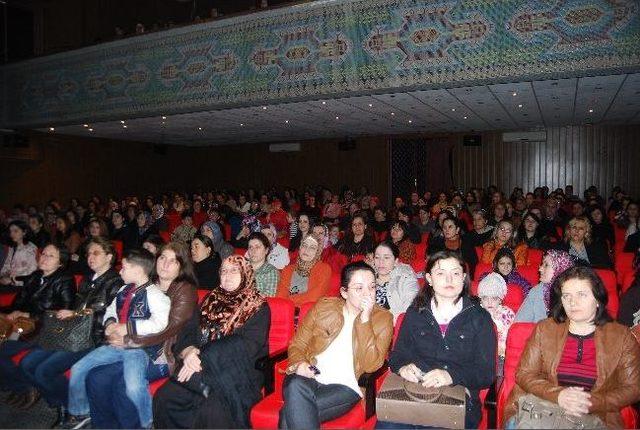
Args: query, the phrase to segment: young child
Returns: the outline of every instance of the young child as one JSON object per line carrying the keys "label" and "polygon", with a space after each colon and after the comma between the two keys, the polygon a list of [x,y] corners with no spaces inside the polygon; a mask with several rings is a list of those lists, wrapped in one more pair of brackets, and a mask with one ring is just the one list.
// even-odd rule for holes
{"label": "young child", "polygon": [[332,225],[329,230],[329,241],[331,245],[336,246],[340,239],[340,227],[337,225]]}
{"label": "young child", "polygon": [[[516,260],[513,251],[507,247],[502,247],[496,254],[492,264],[493,268],[493,272],[501,275],[507,284],[511,284],[519,286],[522,289],[523,297],[526,297],[532,287],[530,283],[516,270]],[[483,276],[479,279],[482,280]]]}
{"label": "young child", "polygon": [[490,273],[480,281],[478,288],[478,295],[481,302],[481,306],[489,312],[495,324],[498,335],[498,355],[499,359],[498,370],[498,375],[502,375],[504,363],[506,346],[506,339],[509,328],[513,322],[516,314],[509,308],[503,305],[502,302],[507,293],[507,285],[503,277],[497,273]]}
{"label": "young child", "polygon": [[72,366],[69,390],[69,414],[63,428],[83,428],[90,420],[90,412],[85,381],[87,375],[93,368],[122,361],[127,395],[137,409],[142,428],[150,428],[152,424],[152,400],[148,390],[147,373],[150,362],[162,366],[167,366],[161,362],[164,357],[161,344],[145,348],[123,349],[117,340],[129,334],[148,335],[160,332],[167,326],[171,303],[169,298],[149,279],[155,264],[155,257],[146,249],[134,249],[126,253],[122,261],[121,277],[125,284],[118,292],[115,298],[109,305],[104,316],[105,334],[111,344],[102,346],[94,350]]}
{"label": "young child", "polygon": [[174,241],[179,241],[185,243],[190,243],[193,239],[196,233],[197,233],[197,229],[193,225],[193,218],[191,213],[187,212],[182,214],[182,222],[173,232],[170,238]]}

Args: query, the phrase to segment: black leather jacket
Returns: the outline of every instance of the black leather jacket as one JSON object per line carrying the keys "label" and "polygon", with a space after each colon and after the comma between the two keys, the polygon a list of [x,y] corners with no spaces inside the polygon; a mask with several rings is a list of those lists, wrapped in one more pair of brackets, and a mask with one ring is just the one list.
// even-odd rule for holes
{"label": "black leather jacket", "polygon": [[45,311],[66,309],[71,310],[73,305],[76,294],[75,284],[72,276],[62,269],[59,269],[45,278],[41,270],[36,270],[32,274],[19,278],[24,281],[24,285],[18,293],[12,304],[11,309],[29,313],[32,318],[39,318]]}
{"label": "black leather jacket", "polygon": [[92,309],[94,317],[93,322],[92,336],[96,346],[102,345],[104,338],[104,334],[103,317],[107,307],[114,299],[118,291],[122,287],[123,282],[115,268],[111,268],[92,282],[92,275],[85,276],[81,282],[75,303],[75,310],[80,311],[83,309]]}

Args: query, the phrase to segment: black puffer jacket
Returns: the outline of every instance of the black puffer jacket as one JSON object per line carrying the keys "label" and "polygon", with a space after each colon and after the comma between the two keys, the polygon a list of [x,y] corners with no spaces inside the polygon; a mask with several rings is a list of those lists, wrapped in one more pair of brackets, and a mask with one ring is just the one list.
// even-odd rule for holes
{"label": "black puffer jacket", "polygon": [[41,270],[37,270],[27,276],[20,278],[24,282],[24,286],[19,291],[11,306],[11,310],[16,310],[29,313],[31,317],[38,318],[46,311],[52,310],[73,309],[74,300],[76,295],[76,291],[73,277],[63,269],[59,269],[45,278]]}
{"label": "black puffer jacket", "polygon": [[109,270],[94,280],[92,280],[92,275],[84,277],[81,283],[76,299],[74,307],[77,312],[83,309],[92,309],[94,317],[92,335],[95,345],[98,346],[103,343],[104,334],[103,317],[107,307],[114,299],[123,282],[118,273],[114,268],[110,268]]}

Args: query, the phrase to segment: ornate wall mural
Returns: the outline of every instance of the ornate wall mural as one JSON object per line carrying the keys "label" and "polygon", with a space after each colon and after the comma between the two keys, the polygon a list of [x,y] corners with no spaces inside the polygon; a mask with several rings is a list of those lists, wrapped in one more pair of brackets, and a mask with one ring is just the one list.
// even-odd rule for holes
{"label": "ornate wall mural", "polygon": [[543,78],[580,76],[640,70],[640,4],[635,0],[479,0],[451,1],[383,0],[328,0],[221,20],[99,45],[10,65],[0,69],[3,86],[2,121],[4,126],[29,127],[206,110],[306,99]]}

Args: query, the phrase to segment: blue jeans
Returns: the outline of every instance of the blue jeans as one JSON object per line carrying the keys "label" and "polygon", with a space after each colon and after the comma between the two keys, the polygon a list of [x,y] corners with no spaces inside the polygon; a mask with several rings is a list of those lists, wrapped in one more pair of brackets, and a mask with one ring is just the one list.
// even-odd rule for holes
{"label": "blue jeans", "polygon": [[[87,391],[90,407],[91,422],[93,428],[109,429],[113,428],[130,429],[141,427],[136,407],[126,395],[122,361],[117,363],[98,367],[90,371],[87,377]],[[149,382],[168,376],[168,367],[164,365],[157,365],[150,363],[147,374],[147,378]]]}
{"label": "blue jeans", "polygon": [[285,379],[283,387],[284,404],[280,412],[279,423],[279,429],[319,429],[322,422],[328,421],[339,417],[350,411],[361,399],[360,395],[346,385],[336,384],[323,385],[314,379],[296,375],[288,375]]}
{"label": "blue jeans", "polygon": [[20,352],[33,347],[31,343],[18,340],[8,340],[0,345],[0,387],[5,390],[9,390],[18,393],[26,392],[31,386],[30,380],[11,359],[12,356]]}
{"label": "blue jeans", "polygon": [[64,374],[74,364],[90,352],[91,349],[76,352],[72,352],[57,350],[47,350],[36,347],[21,361],[20,368],[34,387],[38,388],[41,393],[49,405],[53,407],[63,406],[67,407],[69,382]]}
{"label": "blue jeans", "polygon": [[72,367],[69,391],[68,410],[71,415],[87,415],[91,412],[87,395],[86,378],[89,371],[97,367],[115,363],[122,362],[126,396],[130,399],[137,409],[141,425],[146,429],[152,425],[152,399],[148,390],[147,369],[150,362],[149,357],[143,349],[122,349],[106,345],[95,349],[79,361]]}

